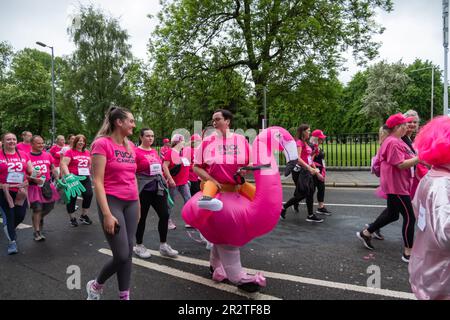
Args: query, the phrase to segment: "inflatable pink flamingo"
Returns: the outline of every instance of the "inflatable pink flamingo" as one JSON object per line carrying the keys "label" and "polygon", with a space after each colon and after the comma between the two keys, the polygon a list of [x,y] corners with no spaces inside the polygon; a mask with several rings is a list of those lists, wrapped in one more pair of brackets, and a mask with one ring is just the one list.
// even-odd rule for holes
{"label": "inflatable pink flamingo", "polygon": [[[295,141],[288,131],[280,127],[269,127],[261,132],[252,143],[251,158],[253,166],[260,169],[254,171],[256,194],[252,201],[236,192],[230,192],[218,193],[216,197],[223,202],[223,208],[219,211],[212,211],[198,208],[197,200],[202,196],[201,191],[194,195],[185,205],[182,210],[182,216],[186,223],[198,229],[206,239],[216,245],[223,245],[229,247],[241,247],[253,239],[269,232],[274,228],[279,220],[282,204],[282,189],[279,171],[273,151],[283,151],[285,156],[291,165],[296,163],[298,157]],[[248,278],[240,270],[241,279],[231,278],[225,264],[225,274],[212,276],[214,280],[219,280],[228,277],[232,282],[239,283]],[[240,268],[240,257],[238,263],[234,258],[234,267]],[[265,285],[265,281],[255,281],[256,283]],[[214,261],[211,261],[215,270]]]}

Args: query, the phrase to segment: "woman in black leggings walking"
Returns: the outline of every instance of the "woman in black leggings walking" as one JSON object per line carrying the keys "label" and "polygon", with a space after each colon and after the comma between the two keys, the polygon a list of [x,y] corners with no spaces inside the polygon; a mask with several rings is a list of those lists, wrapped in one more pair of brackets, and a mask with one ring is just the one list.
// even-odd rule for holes
{"label": "woman in black leggings walking", "polygon": [[147,258],[151,257],[150,250],[143,245],[143,237],[145,229],[146,219],[151,205],[159,216],[158,230],[160,239],[160,245],[159,249],[162,256],[175,257],[178,255],[178,251],[173,249],[167,242],[168,224],[169,217],[167,201],[167,194],[168,186],[162,174],[162,161],[159,156],[157,151],[151,147],[154,141],[154,132],[148,128],[143,128],[140,133],[140,139],[141,143],[139,147],[135,149],[136,153],[137,173],[137,178],[139,190],[139,194],[141,209],[141,216],[138,225],[136,235],[136,245],[133,249],[134,253],[142,258]]}
{"label": "woman in black leggings walking", "polygon": [[378,155],[380,163],[380,183],[381,189],[387,196],[387,208],[380,214],[378,218],[365,229],[356,233],[357,236],[363,243],[366,248],[373,250],[374,248],[371,243],[372,233],[399,219],[399,213],[403,216],[402,236],[404,243],[404,249],[402,257],[402,261],[409,262],[410,253],[413,245],[415,218],[411,202],[410,193],[411,185],[414,174],[413,167],[418,164],[418,159],[410,149],[407,144],[402,141],[401,137],[404,136],[407,129],[406,124],[412,119],[404,117],[400,112],[389,117],[386,123],[386,128],[390,131],[390,135],[385,139],[379,151]]}

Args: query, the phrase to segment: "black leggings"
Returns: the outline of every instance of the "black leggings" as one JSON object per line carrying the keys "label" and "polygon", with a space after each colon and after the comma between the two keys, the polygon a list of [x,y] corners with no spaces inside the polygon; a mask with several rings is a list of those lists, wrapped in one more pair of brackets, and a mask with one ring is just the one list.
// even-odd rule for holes
{"label": "black leggings", "polygon": [[161,244],[167,241],[168,225],[169,216],[167,202],[167,195],[166,191],[162,196],[157,194],[157,191],[147,191],[143,190],[139,195],[141,208],[141,214],[136,233],[136,244],[143,244],[143,237],[145,229],[146,219],[151,205],[154,208],[159,218],[158,226],[158,230]]}
{"label": "black leggings", "polygon": [[198,192],[201,190],[200,185],[200,181],[198,180],[196,181],[189,181],[190,187],[190,192],[191,196],[193,196]]}
{"label": "black leggings", "polygon": [[[7,201],[3,190],[0,190],[0,205],[5,215],[6,221],[3,221],[3,224],[7,226],[7,229],[9,240],[12,241],[16,240],[16,227],[21,223],[22,223],[25,217],[28,205],[28,201],[25,199],[23,206],[15,206],[14,208],[10,208]],[[9,191],[11,196],[14,202],[18,192],[16,192]]]}
{"label": "black leggings", "polygon": [[413,246],[415,222],[415,217],[411,202],[410,195],[400,195],[388,194],[387,203],[387,207],[369,227],[367,230],[371,233],[399,219],[399,213],[403,216],[402,235],[405,248],[412,248]]}
{"label": "black leggings", "polygon": [[324,202],[325,188],[325,182],[318,179],[316,175],[314,177],[314,182],[317,189],[317,201],[320,202]]}
{"label": "black leggings", "polygon": [[[89,209],[90,207],[93,196],[92,185],[91,180],[89,176],[86,176],[86,180],[80,181],[83,186],[85,187],[86,191],[81,194],[83,195],[81,195],[83,199],[82,206],[83,209]],[[66,205],[67,211],[70,214],[74,213],[77,199],[77,197],[71,197],[70,202]]]}
{"label": "black leggings", "polygon": [[[314,193],[314,189],[313,192],[309,194],[298,194],[296,191],[293,197],[286,202],[283,207],[286,209],[293,205],[296,205],[304,199],[306,199],[306,202],[308,214],[310,216],[314,214],[313,208],[314,198],[313,199]],[[292,171],[292,178],[295,184],[297,185],[297,181],[300,173]]]}
{"label": "black leggings", "polygon": [[[119,289],[121,291],[129,290],[132,264],[133,240],[136,230],[139,211],[138,206],[138,200],[128,201],[121,200],[113,196],[107,195],[107,202],[112,215],[119,221],[120,229],[117,234],[111,235],[103,230],[106,238],[110,246],[113,256],[111,260],[105,264],[97,278],[98,284],[104,284],[113,274],[117,274]],[[98,212],[101,225],[103,226],[103,213],[98,205]]]}

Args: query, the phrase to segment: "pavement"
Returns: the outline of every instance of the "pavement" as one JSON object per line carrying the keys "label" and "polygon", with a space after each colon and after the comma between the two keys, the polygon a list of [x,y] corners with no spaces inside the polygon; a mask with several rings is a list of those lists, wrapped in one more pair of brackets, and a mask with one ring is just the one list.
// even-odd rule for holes
{"label": "pavement", "polygon": [[[374,175],[368,170],[355,170],[329,169],[326,174],[325,185],[328,187],[344,187],[367,188],[377,188],[379,185],[379,178]],[[294,185],[291,176],[285,177],[281,174],[282,185]],[[282,173],[285,168],[280,166],[280,170]],[[254,180],[250,178],[249,181],[251,182]]]}

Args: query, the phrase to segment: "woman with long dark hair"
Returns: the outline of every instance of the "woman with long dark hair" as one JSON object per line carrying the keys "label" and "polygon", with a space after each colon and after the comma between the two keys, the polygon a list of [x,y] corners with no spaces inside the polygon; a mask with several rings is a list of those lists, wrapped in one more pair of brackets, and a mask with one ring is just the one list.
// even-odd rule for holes
{"label": "woman with long dark hair", "polygon": [[292,177],[296,186],[294,196],[284,204],[281,213],[281,217],[285,220],[286,211],[289,207],[298,203],[304,199],[306,200],[308,215],[305,221],[310,222],[320,223],[324,220],[316,216],[313,210],[313,199],[315,188],[313,177],[318,175],[319,171],[315,166],[312,157],[312,148],[308,143],[311,131],[309,124],[303,124],[298,127],[296,136],[297,140],[298,162],[296,166],[292,171]]}

